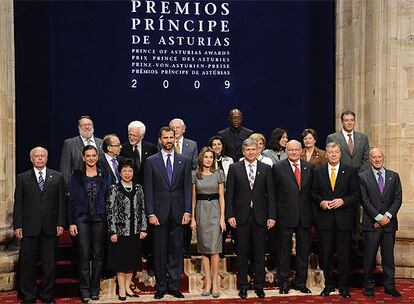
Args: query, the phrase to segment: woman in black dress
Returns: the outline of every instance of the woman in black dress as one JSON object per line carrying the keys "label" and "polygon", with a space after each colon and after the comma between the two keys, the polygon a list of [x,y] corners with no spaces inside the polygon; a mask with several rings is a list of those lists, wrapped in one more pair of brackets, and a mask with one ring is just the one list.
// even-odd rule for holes
{"label": "woman in black dress", "polygon": [[146,238],[147,223],[144,208],[144,197],[141,185],[132,182],[134,171],[134,163],[132,159],[127,159],[121,162],[118,167],[121,179],[119,183],[111,185],[109,191],[107,199],[106,208],[108,231],[110,237],[110,241],[108,247],[108,269],[112,271],[116,272],[119,291],[119,300],[125,301],[127,296],[132,297],[136,296],[130,287],[134,271],[139,270],[141,259],[141,239]]}

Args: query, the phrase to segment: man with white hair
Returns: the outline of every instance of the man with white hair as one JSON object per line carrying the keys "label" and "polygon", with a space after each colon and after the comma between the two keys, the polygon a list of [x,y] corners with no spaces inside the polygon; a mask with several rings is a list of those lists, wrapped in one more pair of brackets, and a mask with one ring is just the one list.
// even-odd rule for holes
{"label": "man with white hair", "polygon": [[182,137],[186,130],[186,126],[183,120],[179,118],[175,118],[170,121],[169,126],[174,132],[175,136],[175,152],[183,155],[187,157],[191,160],[191,166],[193,170],[197,168],[198,152],[197,144],[195,141]]}
{"label": "man with white hair", "polygon": [[136,120],[131,122],[128,126],[128,142],[123,143],[121,151],[120,156],[133,159],[135,163],[133,181],[142,185],[143,185],[144,168],[146,159],[153,154],[157,153],[157,147],[151,143],[147,142],[143,140],[146,130],[146,126],[140,121]]}

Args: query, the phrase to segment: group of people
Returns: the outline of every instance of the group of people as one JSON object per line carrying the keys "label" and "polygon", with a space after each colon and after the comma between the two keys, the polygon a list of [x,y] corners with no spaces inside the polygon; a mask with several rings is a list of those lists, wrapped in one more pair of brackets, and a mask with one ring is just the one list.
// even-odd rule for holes
{"label": "group of people", "polygon": [[[54,288],[57,238],[68,225],[78,257],[74,259],[78,268],[81,300],[85,303],[99,299],[100,280],[105,269],[116,273],[119,301],[138,296],[132,288],[133,273],[139,269],[143,251],[151,258],[156,280],[154,299],[162,299],[167,293],[177,298],[185,297],[180,291],[180,277],[183,270],[183,256],[189,249],[192,231],[196,231],[198,252],[202,255],[203,283],[202,296],[219,297],[219,262],[228,230],[232,230],[237,254],[239,298],[246,298],[251,283],[258,298],[264,298],[265,262],[265,248],[268,241],[277,262],[277,278],[280,294],[287,294],[293,288],[303,293],[312,293],[306,285],[312,226],[316,227],[320,252],[320,266],[324,273],[325,285],[320,296],[329,296],[337,287],[342,297],[349,298],[348,279],[350,253],[362,228],[364,247],[365,296],[374,297],[374,274],[377,250],[381,247],[385,292],[395,297],[402,296],[395,288],[394,246],[398,212],[402,201],[401,183],[397,173],[384,168],[384,154],[380,148],[369,148],[367,135],[354,131],[355,113],[348,111],[341,114],[342,130],[328,136],[325,151],[316,147],[317,133],[312,129],[305,129],[302,134],[304,149],[300,141],[288,139],[288,131],[278,128],[273,130],[267,146],[265,136],[242,126],[243,114],[239,109],[229,111],[229,127],[217,133],[198,154],[197,142],[183,137],[186,127],[180,118],[172,119],[167,127],[161,127],[157,146],[144,141],[145,125],[137,120],[128,125],[128,141],[122,145],[116,134],[106,135],[103,140],[94,136],[93,120],[87,115],[78,119],[79,135],[64,141],[60,172],[47,168],[47,150],[41,146],[32,149],[29,156],[34,168],[17,176],[13,218],[14,233],[21,241],[20,266],[20,286],[23,303],[34,303],[39,296],[44,303],[54,303]],[[293,283],[289,278],[293,233],[296,240],[295,273]],[[38,294],[36,286],[37,263],[40,257],[42,264],[43,289]],[[334,253],[337,257],[338,280],[334,281],[333,270]],[[249,269],[253,274],[252,283],[248,281]],[[361,207],[363,212],[362,223],[358,220]]]}

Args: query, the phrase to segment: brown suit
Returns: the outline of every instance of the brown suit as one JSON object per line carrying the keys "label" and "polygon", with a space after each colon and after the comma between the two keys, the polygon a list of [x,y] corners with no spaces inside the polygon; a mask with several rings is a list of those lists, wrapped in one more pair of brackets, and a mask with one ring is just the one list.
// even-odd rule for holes
{"label": "brown suit", "polygon": [[325,152],[315,146],[312,154],[310,159],[308,160],[306,154],[306,149],[304,148],[301,153],[300,158],[302,160],[308,161],[308,162],[314,165],[323,165],[327,163],[327,161],[325,157]]}

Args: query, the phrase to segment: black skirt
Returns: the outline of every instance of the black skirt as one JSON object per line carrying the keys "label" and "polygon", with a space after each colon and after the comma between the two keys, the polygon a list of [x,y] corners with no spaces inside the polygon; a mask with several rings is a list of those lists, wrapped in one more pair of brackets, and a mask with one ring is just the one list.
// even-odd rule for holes
{"label": "black skirt", "polygon": [[139,270],[141,265],[141,241],[138,234],[133,236],[118,236],[118,241],[115,243],[113,243],[109,240],[107,255],[107,266],[108,270],[115,272],[127,272]]}

